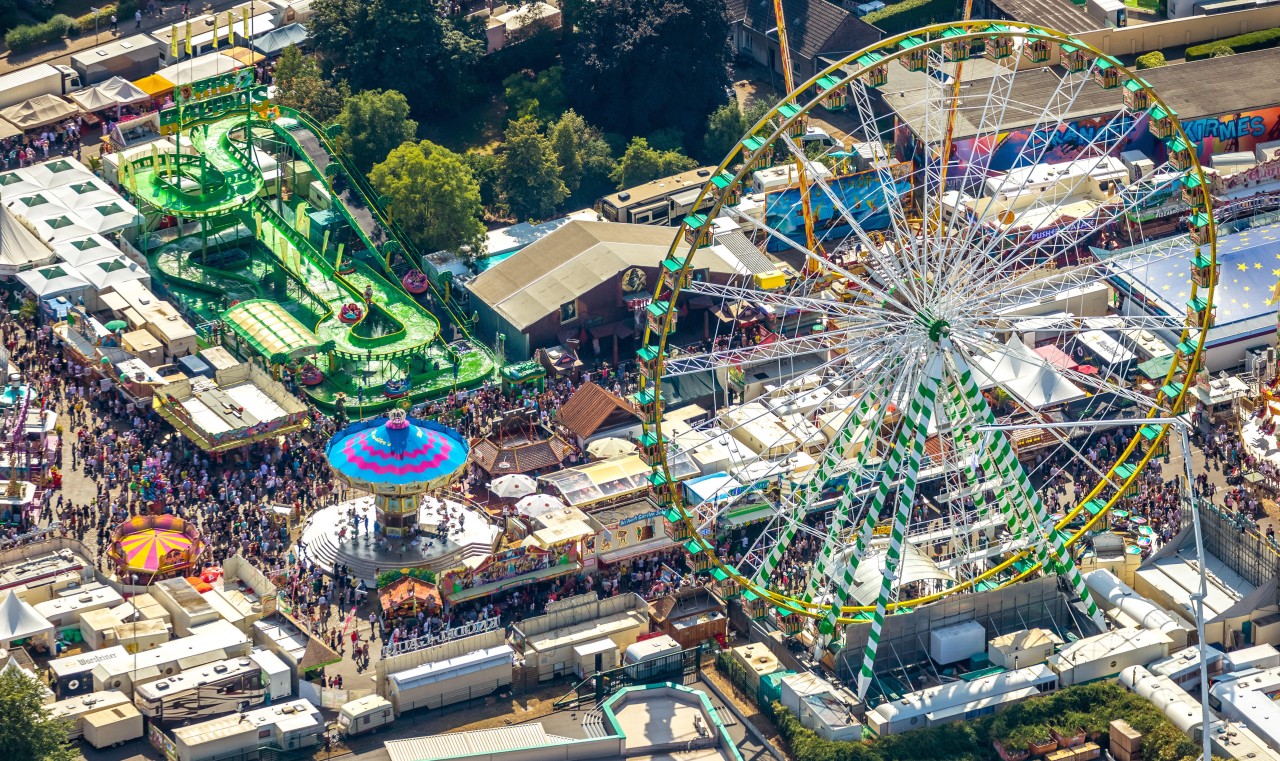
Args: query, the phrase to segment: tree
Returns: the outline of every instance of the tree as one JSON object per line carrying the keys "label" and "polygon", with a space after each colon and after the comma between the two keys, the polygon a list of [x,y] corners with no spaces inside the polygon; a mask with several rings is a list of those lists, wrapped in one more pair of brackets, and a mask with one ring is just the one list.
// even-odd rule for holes
{"label": "tree", "polygon": [[659,151],[652,148],[644,138],[634,138],[628,146],[623,156],[610,176],[617,184],[618,189],[625,189],[657,179],[689,170],[697,166],[694,160],[676,151]]}
{"label": "tree", "polygon": [[554,120],[565,110],[566,99],[563,81],[563,66],[554,66],[540,73],[526,70],[514,73],[503,80],[504,99],[508,106],[510,117],[513,120],[530,115],[543,122]]}
{"label": "tree", "polygon": [[508,210],[520,220],[548,218],[569,193],[561,177],[552,143],[541,131],[539,123],[530,116],[525,116],[511,123],[504,134],[505,142],[499,170],[499,187]]}
{"label": "tree", "polygon": [[483,254],[485,231],[479,186],[462,157],[425,139],[418,143],[406,142],[391,151],[384,161],[373,167],[370,177],[374,189],[389,200],[390,213],[419,247],[428,252],[443,250],[467,253],[473,257]]}
{"label": "tree", "polygon": [[1138,70],[1148,69],[1160,67],[1166,65],[1166,60],[1161,51],[1154,51],[1137,57],[1136,62],[1136,66]]}
{"label": "tree", "polygon": [[739,105],[736,98],[717,108],[709,117],[703,141],[701,158],[707,163],[717,164],[727,156],[748,133],[768,109],[768,105],[760,101],[749,104],[745,112]]}
{"label": "tree", "polygon": [[359,93],[347,99],[342,111],[337,120],[342,126],[341,143],[343,150],[350,154],[357,167],[367,173],[374,164],[384,159],[395,147],[416,137],[417,122],[409,118],[409,104],[402,93],[392,90],[372,90]]}
{"label": "tree", "polygon": [[45,711],[43,703],[43,685],[15,668],[0,673],[0,748],[4,749],[0,757],[30,761],[75,761],[80,757],[77,748],[68,743],[68,722],[64,720],[52,720]]}
{"label": "tree", "polygon": [[548,130],[557,161],[561,168],[561,176],[570,192],[575,193],[581,189],[592,198],[606,193],[610,174],[616,166],[611,149],[598,130],[588,124],[582,116],[570,108]]}
{"label": "tree", "polygon": [[470,150],[461,157],[470,170],[478,185],[483,206],[489,209],[496,208],[500,200],[498,185],[500,158],[492,153],[482,153],[474,150]]}
{"label": "tree", "polygon": [[326,73],[346,80],[354,91],[384,88],[397,90],[408,95],[415,110],[434,111],[454,107],[474,90],[474,76],[486,48],[483,24],[475,20],[443,18],[431,5],[417,0],[316,0],[308,27],[309,37],[321,56]]}
{"label": "tree", "polygon": [[568,54],[564,56],[570,105],[604,130],[640,136],[665,127],[675,127],[692,136],[699,135],[709,113],[727,98],[731,52],[725,0],[687,0],[678,3],[653,0],[600,0],[575,6]]}
{"label": "tree", "polygon": [[295,45],[290,45],[282,53],[276,64],[273,83],[277,86],[276,102],[282,106],[296,109],[323,123],[331,122],[342,110],[346,100],[350,97],[350,89],[345,81],[334,83],[324,78],[318,63],[314,58],[303,55]]}

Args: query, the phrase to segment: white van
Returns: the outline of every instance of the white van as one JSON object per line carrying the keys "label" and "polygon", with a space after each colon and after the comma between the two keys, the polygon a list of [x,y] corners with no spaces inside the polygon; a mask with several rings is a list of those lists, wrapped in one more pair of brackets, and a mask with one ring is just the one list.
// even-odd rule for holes
{"label": "white van", "polygon": [[391,723],[395,718],[391,702],[375,694],[363,697],[343,704],[339,709],[337,723],[339,733],[348,737],[370,732],[375,732],[381,727]]}

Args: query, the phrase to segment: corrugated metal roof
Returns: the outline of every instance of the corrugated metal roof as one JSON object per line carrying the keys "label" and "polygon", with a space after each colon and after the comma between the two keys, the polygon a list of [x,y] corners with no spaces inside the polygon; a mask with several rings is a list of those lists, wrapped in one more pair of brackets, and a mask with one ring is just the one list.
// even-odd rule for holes
{"label": "corrugated metal roof", "polygon": [[505,727],[468,731],[402,740],[389,741],[384,744],[390,761],[437,761],[493,753],[545,747],[561,739],[548,734],[540,722]]}

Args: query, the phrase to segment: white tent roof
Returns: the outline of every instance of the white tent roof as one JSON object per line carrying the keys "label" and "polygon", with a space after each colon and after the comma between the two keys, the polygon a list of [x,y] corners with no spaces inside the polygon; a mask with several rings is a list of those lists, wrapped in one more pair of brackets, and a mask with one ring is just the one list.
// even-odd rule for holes
{"label": "white tent roof", "polygon": [[68,98],[86,112],[95,112],[116,106],[118,102],[97,87],[90,87],[67,94]]}
{"label": "white tent roof", "polygon": [[[244,67],[242,63],[223,53],[213,52],[159,69],[156,74],[175,85],[179,86],[222,74],[230,73]],[[198,43],[200,37],[196,36],[192,40]]]}
{"label": "white tent roof", "polygon": [[32,191],[24,190],[8,187],[4,188],[6,196],[23,194],[38,190],[54,188],[93,177],[92,173],[82,164],[70,158],[58,158],[16,170],[10,173],[24,178],[33,184]]}
{"label": "white tent roof", "polygon": [[121,255],[113,259],[106,259],[86,264],[75,269],[96,289],[100,291],[123,283],[145,279],[149,276],[138,264]]}
{"label": "white tent roof", "polygon": [[120,255],[120,250],[101,235],[95,235],[59,241],[53,244],[53,249],[59,258],[75,267],[92,262],[114,258]]}
{"label": "white tent roof", "polygon": [[151,99],[147,93],[126,79],[117,76],[97,85],[97,89],[121,105],[126,105]]}
{"label": "white tent roof", "polygon": [[[22,169],[0,176],[0,193],[4,194],[5,204],[29,223],[41,240],[56,244],[60,242],[123,229],[134,224],[138,216],[137,209],[116,192],[77,162],[65,158]],[[17,178],[6,187],[3,178],[11,176]],[[20,195],[14,188],[21,188],[29,191]],[[73,263],[80,263],[83,259],[75,258]]]}
{"label": "white tent roof", "polygon": [[38,96],[15,106],[0,110],[0,115],[17,127],[24,130],[35,128],[60,121],[80,112],[80,108],[60,97],[47,94]]}
{"label": "white tent roof", "polygon": [[308,35],[306,28],[302,24],[294,23],[276,29],[253,40],[250,44],[257,51],[266,55],[273,55],[285,49],[290,45],[301,44],[307,39]]}
{"label": "white tent roof", "polygon": [[25,638],[50,631],[55,627],[31,606],[17,597],[16,593],[10,592],[0,601],[0,642],[8,642],[12,640]]}
{"label": "white tent roof", "polygon": [[8,209],[0,207],[0,274],[11,274],[52,262],[54,258],[54,251]]}
{"label": "white tent roof", "polygon": [[16,278],[39,298],[50,298],[82,290],[89,286],[89,282],[70,264],[55,264],[19,273]]}
{"label": "white tent roof", "polygon": [[975,378],[983,389],[999,386],[1030,408],[1036,409],[1074,401],[1086,397],[1085,392],[1073,383],[1060,375],[1053,365],[1030,349],[1017,337],[1013,335],[1002,350],[996,351],[976,361]]}

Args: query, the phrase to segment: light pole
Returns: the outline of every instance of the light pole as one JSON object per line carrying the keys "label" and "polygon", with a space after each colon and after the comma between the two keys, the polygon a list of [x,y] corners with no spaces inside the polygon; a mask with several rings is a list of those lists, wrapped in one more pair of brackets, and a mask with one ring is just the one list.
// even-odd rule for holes
{"label": "light pole", "polygon": [[99,17],[100,9],[95,6],[90,8],[93,15],[95,24],[95,45],[97,45],[99,38],[99,27],[100,15]]}

